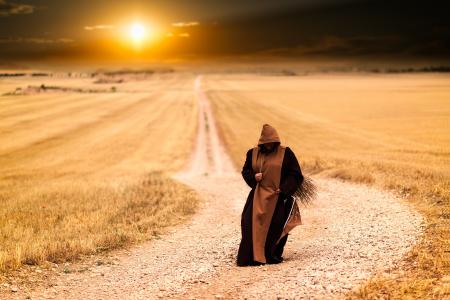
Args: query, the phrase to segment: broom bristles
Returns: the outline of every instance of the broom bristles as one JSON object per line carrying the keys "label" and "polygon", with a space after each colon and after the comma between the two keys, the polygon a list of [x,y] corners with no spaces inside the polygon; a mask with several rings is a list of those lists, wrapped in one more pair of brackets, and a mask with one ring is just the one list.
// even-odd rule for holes
{"label": "broom bristles", "polygon": [[304,176],[303,182],[302,183],[297,190],[293,193],[294,200],[299,200],[302,204],[307,205],[311,204],[317,194],[317,188],[313,181],[310,177]]}

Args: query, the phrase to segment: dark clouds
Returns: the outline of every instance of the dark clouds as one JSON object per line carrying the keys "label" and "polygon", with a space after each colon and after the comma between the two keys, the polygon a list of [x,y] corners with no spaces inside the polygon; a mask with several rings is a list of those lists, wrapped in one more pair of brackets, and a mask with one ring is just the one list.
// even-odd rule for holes
{"label": "dark clouds", "polygon": [[328,55],[331,53],[336,56],[365,55],[387,53],[391,51],[393,47],[400,48],[400,45],[406,41],[401,36],[380,36],[376,37],[362,36],[345,37],[331,36],[325,36],[313,40],[311,42],[288,48],[281,48],[271,49],[260,52],[263,53],[284,56],[315,56]]}
{"label": "dark clouds", "polygon": [[238,52],[267,51],[279,49],[285,49],[284,53],[304,55],[363,55],[374,55],[379,54],[397,56],[405,55],[436,56],[448,57],[450,53],[450,24],[446,2],[442,1],[388,1],[359,1],[350,3],[341,4],[269,14],[252,18],[230,20],[220,29],[223,42],[219,47]]}
{"label": "dark clouds", "polygon": [[0,16],[7,16],[21,14],[29,14],[33,13],[35,9],[33,5],[24,4],[20,4],[12,2],[5,0],[0,0]]}
{"label": "dark clouds", "polygon": [[55,44],[62,43],[62,44],[75,42],[73,40],[66,38],[53,39],[45,38],[24,38],[18,37],[20,38],[0,38],[0,44]]}

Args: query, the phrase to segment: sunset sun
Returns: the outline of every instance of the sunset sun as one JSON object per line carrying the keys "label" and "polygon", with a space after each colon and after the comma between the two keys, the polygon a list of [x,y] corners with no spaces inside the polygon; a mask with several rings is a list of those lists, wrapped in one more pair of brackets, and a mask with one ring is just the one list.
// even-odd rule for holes
{"label": "sunset sun", "polygon": [[133,23],[130,28],[130,35],[133,41],[137,42],[141,42],[146,38],[147,30],[145,26],[143,24],[139,23]]}

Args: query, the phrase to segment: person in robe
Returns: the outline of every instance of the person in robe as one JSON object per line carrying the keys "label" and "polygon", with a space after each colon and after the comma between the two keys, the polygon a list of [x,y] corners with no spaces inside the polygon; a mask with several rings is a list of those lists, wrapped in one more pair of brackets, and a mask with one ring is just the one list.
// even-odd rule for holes
{"label": "person in robe", "polygon": [[304,179],[299,163],[293,151],[287,146],[281,145],[279,136],[275,128],[268,124],[264,124],[256,147],[249,149],[246,154],[246,159],[241,173],[245,181],[251,189],[246,200],[241,217],[241,239],[236,262],[238,266],[246,266],[279,263],[283,261],[282,255],[288,236],[289,231],[301,223],[300,212],[293,196],[300,188]]}

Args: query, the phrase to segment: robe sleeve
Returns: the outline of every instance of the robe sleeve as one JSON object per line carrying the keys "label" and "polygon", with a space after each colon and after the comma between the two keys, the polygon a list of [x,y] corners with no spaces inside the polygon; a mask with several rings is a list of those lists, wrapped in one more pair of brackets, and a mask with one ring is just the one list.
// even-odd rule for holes
{"label": "robe sleeve", "polygon": [[280,184],[280,188],[281,192],[288,196],[292,196],[302,183],[304,178],[299,164],[297,159],[295,155],[292,150],[288,147],[286,147],[285,154],[285,169],[284,173],[283,180]]}
{"label": "robe sleeve", "polygon": [[249,151],[248,149],[246,156],[246,160],[242,169],[241,173],[245,181],[251,188],[255,188],[257,183],[255,178],[255,174],[252,167],[252,149],[250,149]]}

